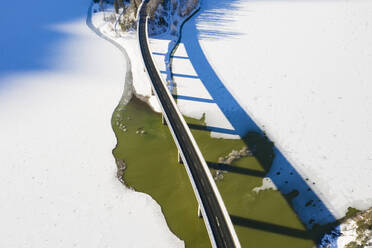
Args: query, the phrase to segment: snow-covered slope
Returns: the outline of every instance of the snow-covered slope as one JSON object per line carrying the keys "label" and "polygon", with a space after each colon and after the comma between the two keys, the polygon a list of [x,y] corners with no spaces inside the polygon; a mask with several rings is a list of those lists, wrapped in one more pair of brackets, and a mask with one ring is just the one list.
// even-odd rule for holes
{"label": "snow-covered slope", "polygon": [[[56,8],[48,1],[33,1],[32,8],[21,8],[22,3],[27,6],[29,1],[8,1],[2,3],[1,44],[9,45],[2,48],[0,83],[0,138],[0,204],[0,247],[183,247],[183,243],[169,231],[159,206],[150,196],[127,189],[116,179],[116,165],[111,152],[116,143],[110,122],[112,113],[122,95],[126,65],[124,58],[118,49],[99,37],[86,26],[85,19],[90,1],[63,1],[59,9],[66,11],[70,9],[76,12],[75,16],[55,14]],[[10,25],[17,19],[25,20],[22,25]],[[22,41],[2,40],[20,37],[27,34]],[[27,30],[33,26],[33,33]],[[26,49],[35,49],[32,53]]]}

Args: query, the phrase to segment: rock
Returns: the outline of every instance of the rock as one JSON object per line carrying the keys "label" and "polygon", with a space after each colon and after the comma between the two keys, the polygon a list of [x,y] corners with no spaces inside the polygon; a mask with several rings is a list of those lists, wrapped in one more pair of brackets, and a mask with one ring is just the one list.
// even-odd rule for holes
{"label": "rock", "polygon": [[225,159],[225,164],[230,164],[235,160],[237,159],[234,157],[228,157],[226,161]]}
{"label": "rock", "polygon": [[223,176],[224,171],[218,170],[216,170],[214,177],[213,177],[215,181],[218,181],[223,180],[224,176],[224,174]]}
{"label": "rock", "polygon": [[233,150],[225,157],[219,157],[218,159],[218,163],[223,164],[230,164],[235,160],[239,159],[243,157],[252,156],[252,152],[249,150],[247,146],[244,146],[243,148],[238,151],[237,150]]}
{"label": "rock", "polygon": [[238,151],[234,150],[228,155],[231,156],[239,156],[240,155]]}

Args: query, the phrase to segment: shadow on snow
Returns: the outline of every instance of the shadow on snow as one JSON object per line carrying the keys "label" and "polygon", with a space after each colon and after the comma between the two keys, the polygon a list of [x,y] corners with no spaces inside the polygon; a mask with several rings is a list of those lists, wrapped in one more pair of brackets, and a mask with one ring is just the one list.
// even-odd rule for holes
{"label": "shadow on snow", "polygon": [[[58,55],[57,51],[53,50],[56,44],[68,38],[68,34],[52,30],[53,25],[70,22],[81,18],[85,19],[90,0],[79,1],[69,0],[61,2],[47,1],[49,0],[29,1],[24,0],[22,1],[3,1],[1,5],[0,28],[2,33],[0,36],[0,77],[21,72],[27,72],[44,70],[48,70],[54,66],[49,63],[50,59]],[[5,83],[0,81],[0,88]]]}
{"label": "shadow on snow", "polygon": [[[265,171],[265,173],[234,166],[208,162],[209,167],[258,177],[269,177],[280,191],[304,225],[313,234],[303,231],[256,221],[237,216],[231,216],[234,224],[254,228],[285,235],[294,236],[306,239],[313,239],[317,242],[322,231],[329,229],[332,224],[327,223],[336,223],[336,219],[318,196],[311,188],[309,179],[304,179],[260,128],[235,99],[225,86],[208,61],[199,43],[199,39],[218,39],[222,38],[233,39],[237,38],[241,34],[218,27],[226,27],[226,24],[233,24],[234,20],[225,13],[238,8],[239,0],[233,0],[225,1],[217,0],[202,1],[201,10],[192,17],[183,27],[181,42],[185,47],[188,57],[173,56],[176,58],[189,59],[197,74],[196,76],[174,74],[174,76],[184,77],[199,78],[213,99],[208,101],[216,103],[235,130],[219,129],[206,126],[190,125],[190,128],[240,135],[250,149]],[[176,96],[176,98],[194,101],[204,101],[190,96]],[[212,23],[214,30],[204,28],[202,23]]]}

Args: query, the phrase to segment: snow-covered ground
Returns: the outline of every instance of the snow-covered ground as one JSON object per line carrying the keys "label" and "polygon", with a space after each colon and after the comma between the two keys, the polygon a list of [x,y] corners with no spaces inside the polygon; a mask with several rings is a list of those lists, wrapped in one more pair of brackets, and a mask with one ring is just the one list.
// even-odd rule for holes
{"label": "snow-covered ground", "polygon": [[[306,212],[305,203],[311,200],[323,202],[329,214],[325,217],[323,208],[310,207],[309,213],[299,217],[306,222],[315,218],[316,222],[323,223],[343,217],[349,206],[364,210],[372,205],[372,153],[370,148],[372,144],[372,86],[369,82],[372,78],[372,2],[367,0],[313,1],[229,1],[203,0],[199,14],[185,24],[182,34],[182,40],[173,60],[173,70],[177,86],[177,94],[187,97],[178,103],[183,113],[196,117],[205,112],[207,125],[219,128],[222,133],[227,133],[232,129],[241,134],[249,130],[257,130],[245,113],[274,141],[278,150],[269,176],[278,187],[286,193],[296,188],[300,193],[293,201],[298,212]],[[205,110],[200,105],[218,105],[229,121]],[[315,193],[306,197],[308,184]],[[297,179],[290,179],[293,173]],[[220,122],[212,120],[217,117]]]}
{"label": "snow-covered ground", "polygon": [[2,5],[0,46],[1,44],[0,69],[0,138],[0,220],[0,247],[167,247],[183,247],[183,243],[169,231],[159,206],[150,196],[127,189],[116,178],[116,167],[112,152],[116,142],[110,123],[112,112],[120,100],[124,86],[126,66],[125,58],[116,47],[99,37],[87,27],[85,18],[90,1],[64,1],[58,5],[49,1],[22,1],[5,1]]}
{"label": "snow-covered ground", "polygon": [[148,102],[155,112],[161,112],[160,106],[155,95],[152,95],[151,87],[151,83],[146,71],[141,55],[136,31],[131,29],[127,32],[121,32],[119,26],[114,23],[116,23],[115,19],[119,17],[119,15],[115,15],[112,6],[108,5],[108,4],[104,6],[104,11],[101,11],[98,4],[94,4],[93,7],[92,23],[95,28],[106,38],[116,43],[120,47],[124,48],[131,64],[132,84],[134,92],[141,100]]}

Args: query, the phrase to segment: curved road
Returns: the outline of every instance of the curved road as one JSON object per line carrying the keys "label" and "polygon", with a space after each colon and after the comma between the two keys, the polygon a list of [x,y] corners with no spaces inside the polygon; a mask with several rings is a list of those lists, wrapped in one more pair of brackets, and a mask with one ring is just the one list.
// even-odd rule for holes
{"label": "curved road", "polygon": [[224,214],[225,205],[221,206],[217,196],[220,192],[215,193],[211,184],[212,183],[207,174],[203,166],[204,159],[200,157],[191,137],[189,136],[190,132],[184,121],[176,109],[174,102],[161,79],[154,64],[148,45],[147,36],[147,19],[146,6],[149,0],[145,0],[142,5],[139,11],[138,36],[141,51],[146,69],[152,82],[153,87],[163,108],[163,113],[166,117],[169,126],[173,132],[173,136],[179,146],[180,151],[184,158],[184,163],[189,169],[195,187],[203,208],[205,213],[203,215],[213,247],[229,248],[240,247],[240,245],[228,214]]}

